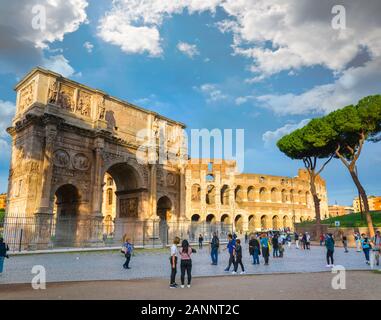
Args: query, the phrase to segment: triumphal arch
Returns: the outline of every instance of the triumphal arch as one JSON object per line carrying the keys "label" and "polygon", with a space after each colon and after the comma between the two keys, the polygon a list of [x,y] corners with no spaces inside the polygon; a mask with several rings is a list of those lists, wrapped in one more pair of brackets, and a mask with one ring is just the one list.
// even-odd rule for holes
{"label": "triumphal arch", "polygon": [[[114,238],[121,240],[123,236],[130,236],[136,239],[160,239],[167,236],[160,229],[160,222],[173,223],[180,228],[185,219],[184,168],[181,162],[155,163],[147,161],[151,153],[157,154],[156,146],[143,149],[146,141],[155,141],[164,136],[166,148],[180,160],[185,153],[183,137],[183,124],[110,96],[105,93],[67,79],[53,72],[37,68],[27,75],[16,87],[17,97],[15,117],[8,131],[12,138],[12,158],[10,167],[7,215],[7,237],[16,241],[22,236],[11,220],[23,221],[22,244],[43,247],[60,244],[64,246],[81,245],[99,241],[106,219],[112,219],[115,227],[112,231]],[[107,208],[107,201],[113,206],[108,215],[104,212]],[[113,191],[111,195],[107,193],[110,186]]]}

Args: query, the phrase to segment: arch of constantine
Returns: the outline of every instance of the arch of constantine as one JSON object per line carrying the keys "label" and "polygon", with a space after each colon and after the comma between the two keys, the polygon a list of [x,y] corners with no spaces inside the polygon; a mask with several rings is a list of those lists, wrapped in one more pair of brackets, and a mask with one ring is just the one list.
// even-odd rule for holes
{"label": "arch of constantine", "polygon": [[[164,132],[165,142],[173,157],[188,159],[183,132],[185,125],[78,83],[67,79],[53,72],[37,68],[27,75],[17,86],[16,114],[8,131],[12,138],[12,158],[10,166],[5,233],[9,243],[16,243],[22,238],[22,247],[45,248],[54,245],[71,246],[97,244],[102,240],[102,236],[112,234],[114,240],[120,242],[123,236],[128,236],[136,242],[155,241],[166,243],[175,234],[185,236],[198,231],[197,226],[201,224],[230,226],[239,231],[292,227],[292,222],[315,218],[309,190],[307,174],[301,170],[296,178],[249,174],[235,174],[235,162],[226,161],[196,164],[190,160],[160,164],[138,161],[137,154],[142,143],[138,133],[146,129],[150,142],[159,139],[159,132]],[[328,211],[325,184],[320,178],[318,187],[322,200],[322,211]]]}

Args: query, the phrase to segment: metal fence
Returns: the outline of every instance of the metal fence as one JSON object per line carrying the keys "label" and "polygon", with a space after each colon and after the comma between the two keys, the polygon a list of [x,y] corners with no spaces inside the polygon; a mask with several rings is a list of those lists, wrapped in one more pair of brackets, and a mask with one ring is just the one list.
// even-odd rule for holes
{"label": "metal fence", "polygon": [[221,241],[227,240],[227,235],[233,231],[231,224],[217,223],[195,223],[173,222],[169,223],[160,221],[127,221],[117,220],[117,222],[101,220],[93,217],[63,217],[57,218],[53,216],[45,217],[6,217],[4,222],[0,222],[0,234],[4,237],[5,241],[9,246],[11,251],[23,251],[46,250],[58,248],[88,248],[119,247],[125,238],[129,238],[135,246],[152,247],[163,247],[172,243],[175,237],[179,237],[182,239],[187,239],[191,242],[197,242],[200,234],[202,235],[205,241],[209,241],[213,235],[213,231],[217,233]]}

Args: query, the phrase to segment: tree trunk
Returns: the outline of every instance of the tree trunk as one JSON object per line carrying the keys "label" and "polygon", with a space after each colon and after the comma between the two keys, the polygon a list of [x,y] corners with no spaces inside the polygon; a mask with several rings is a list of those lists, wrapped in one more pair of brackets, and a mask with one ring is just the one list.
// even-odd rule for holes
{"label": "tree trunk", "polygon": [[314,170],[308,170],[308,171],[310,175],[310,188],[314,203],[315,212],[316,220],[316,229],[317,237],[319,237],[322,231],[321,224],[320,204],[320,200],[318,196],[316,191],[315,180],[316,176]]}
{"label": "tree trunk", "polygon": [[373,225],[372,218],[369,211],[369,206],[367,197],[366,192],[359,180],[357,175],[354,169],[350,168],[349,167],[349,171],[352,178],[357,188],[361,198],[359,199],[360,203],[363,202],[364,206],[364,210],[366,218],[369,231],[369,235],[370,237],[374,237],[375,233]]}

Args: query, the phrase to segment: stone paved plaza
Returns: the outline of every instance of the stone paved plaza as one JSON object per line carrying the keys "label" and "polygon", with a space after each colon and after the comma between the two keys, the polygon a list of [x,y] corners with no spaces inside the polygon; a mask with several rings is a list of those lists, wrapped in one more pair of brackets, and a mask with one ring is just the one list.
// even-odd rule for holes
{"label": "stone paved plaza", "polygon": [[[46,269],[48,282],[75,281],[102,280],[122,280],[152,278],[169,278],[169,250],[160,249],[158,250],[136,250],[130,265],[132,269],[128,270],[123,269],[124,258],[121,253],[113,252],[94,252],[47,254],[13,256],[5,261],[5,269],[3,274],[0,278],[0,284],[13,283],[30,283],[34,276],[31,272],[33,265],[43,265]],[[270,266],[263,265],[263,261],[261,257],[261,265],[253,265],[246,246],[244,244],[244,263],[248,274],[293,273],[321,272],[327,271],[325,257],[325,247],[312,246],[310,251],[298,250],[293,247],[286,250],[284,258],[270,259]],[[221,250],[218,267],[210,265],[209,248],[204,248],[193,255],[193,276],[212,276],[225,275],[224,269],[228,260],[228,251]],[[335,264],[343,265],[348,270],[367,270],[371,268],[366,265],[363,253],[357,252],[353,249],[349,249],[349,253],[344,253],[344,248],[335,248]]]}

